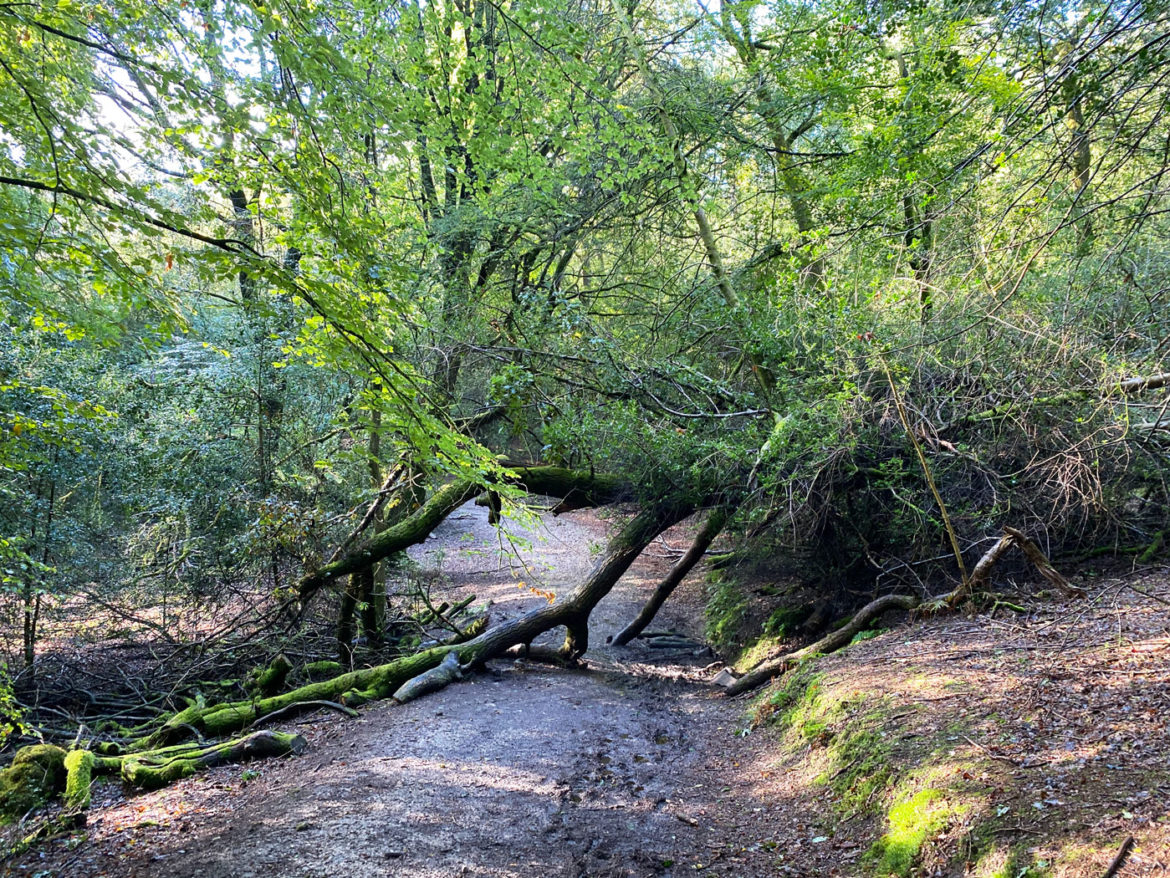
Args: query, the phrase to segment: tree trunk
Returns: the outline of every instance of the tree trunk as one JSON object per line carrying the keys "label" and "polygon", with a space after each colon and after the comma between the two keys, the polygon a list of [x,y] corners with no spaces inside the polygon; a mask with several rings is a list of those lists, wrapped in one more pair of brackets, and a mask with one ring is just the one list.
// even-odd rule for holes
{"label": "tree trunk", "polygon": [[478,665],[516,645],[529,644],[543,632],[564,626],[570,631],[560,652],[567,657],[577,657],[587,646],[587,621],[595,606],[605,597],[649,542],[664,530],[691,514],[695,508],[687,503],[654,506],[637,514],[610,540],[605,554],[597,563],[586,580],[566,598],[489,629],[465,643],[438,647],[376,667],[358,670],[272,697],[201,707],[191,707],[173,715],[145,743],[150,746],[173,743],[195,734],[221,736],[236,733],[266,715],[304,701],[341,699],[350,706],[389,697],[405,683],[440,664],[449,653],[456,652],[463,667]]}
{"label": "tree trunk", "polygon": [[[377,562],[424,540],[449,514],[479,493],[483,487],[470,481],[458,481],[439,489],[411,515],[373,537],[364,545],[304,576],[298,586],[300,600],[304,604],[322,587],[336,578],[369,568]],[[582,505],[594,506],[616,501],[624,495],[626,489],[624,481],[612,476],[549,466],[513,467],[510,472],[519,485],[531,493],[574,499]]]}
{"label": "tree trunk", "polygon": [[376,579],[374,567],[370,567],[352,576],[358,581],[357,595],[361,632],[371,646],[375,646],[381,642],[384,595],[376,593]]}
{"label": "tree trunk", "polygon": [[918,605],[918,598],[906,595],[886,595],[871,602],[857,612],[850,622],[807,647],[761,664],[756,668],[733,682],[726,690],[726,695],[733,696],[754,689],[803,661],[818,655],[832,652],[846,645],[873,619],[891,609],[911,610]]}
{"label": "tree trunk", "polygon": [[687,551],[672,568],[642,608],[637,617],[632,621],[613,639],[613,643],[618,646],[625,645],[640,635],[655,617],[662,605],[698,562],[726,524],[729,516],[725,508],[715,508],[710,512],[704,525]]}
{"label": "tree trunk", "polygon": [[352,573],[342,594],[340,606],[338,611],[336,631],[337,657],[340,663],[346,667],[352,667],[352,647],[354,614],[357,602],[357,595],[361,571]]}

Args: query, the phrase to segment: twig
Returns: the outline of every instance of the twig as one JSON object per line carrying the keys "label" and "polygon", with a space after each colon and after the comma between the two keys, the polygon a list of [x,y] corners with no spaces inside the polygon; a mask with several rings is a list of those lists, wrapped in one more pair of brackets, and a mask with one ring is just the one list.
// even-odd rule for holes
{"label": "twig", "polygon": [[259,718],[244,731],[249,731],[260,726],[289,715],[313,709],[327,709],[341,713],[351,718],[357,718],[361,715],[354,709],[335,702],[324,700],[311,700],[313,701],[296,702]]}
{"label": "twig", "polygon": [[967,736],[963,735],[964,739],[977,748],[981,750],[992,759],[1002,761],[1015,767],[1019,767],[1022,763],[1020,761],[1004,755],[996,754],[984,745]]}
{"label": "twig", "polygon": [[1102,878],[1114,878],[1123,867],[1131,852],[1135,841],[1134,837],[1130,835],[1122,844],[1116,856],[1108,868],[1102,876]]}

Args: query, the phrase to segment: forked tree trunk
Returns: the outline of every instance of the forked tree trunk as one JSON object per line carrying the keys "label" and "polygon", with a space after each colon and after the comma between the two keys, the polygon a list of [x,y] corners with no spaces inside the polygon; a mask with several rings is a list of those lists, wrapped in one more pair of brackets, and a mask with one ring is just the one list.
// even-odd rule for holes
{"label": "forked tree trunk", "polygon": [[653,620],[663,604],[676,588],[702,558],[713,541],[723,529],[729,517],[726,509],[719,507],[710,511],[703,527],[698,533],[689,549],[675,564],[644,605],[636,618],[614,637],[613,643],[620,646],[627,644],[639,635]]}

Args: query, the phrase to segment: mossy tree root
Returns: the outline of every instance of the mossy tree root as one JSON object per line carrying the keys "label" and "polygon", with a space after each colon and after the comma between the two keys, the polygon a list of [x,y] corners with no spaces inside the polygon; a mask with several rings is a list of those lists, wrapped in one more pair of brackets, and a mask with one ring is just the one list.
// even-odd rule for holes
{"label": "mossy tree root", "polygon": [[76,813],[83,812],[88,809],[91,799],[91,785],[94,770],[98,762],[97,756],[87,750],[72,750],[65,756],[64,765],[67,773],[64,794],[65,811]]}
{"label": "mossy tree root", "polygon": [[858,611],[848,623],[807,647],[764,662],[726,687],[725,692],[730,697],[754,689],[813,656],[832,652],[846,645],[875,618],[892,609],[911,610],[918,606],[918,599],[910,595],[886,595],[871,602]]}
{"label": "mossy tree root", "polygon": [[287,657],[282,654],[278,654],[267,667],[256,671],[254,679],[254,688],[260,695],[267,696],[275,695],[283,688],[289,673],[293,670],[293,666]]}

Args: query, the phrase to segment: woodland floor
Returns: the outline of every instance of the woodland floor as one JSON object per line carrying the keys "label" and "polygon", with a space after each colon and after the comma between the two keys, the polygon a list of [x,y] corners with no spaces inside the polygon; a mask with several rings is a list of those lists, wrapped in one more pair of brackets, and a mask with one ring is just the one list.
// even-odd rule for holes
{"label": "woodland floor", "polygon": [[[374,705],[355,720],[321,714],[287,726],[305,734],[311,747],[299,758],[216,769],[159,792],[129,795],[114,783],[99,787],[86,831],[55,840],[0,868],[12,876],[198,876],[202,878],[331,878],[335,876],[497,876],[868,875],[885,873],[867,851],[888,828],[890,806],[919,794],[928,813],[915,875],[1101,876],[1127,836],[1137,841],[1121,876],[1170,875],[1170,580],[1165,571],[1083,581],[1091,597],[1067,604],[1036,598],[1031,614],[914,621],[815,663],[815,684],[777,707],[773,721],[752,729],[746,700],[723,699],[706,683],[718,669],[710,655],[604,645],[635,611],[686,540],[685,528],[666,534],[597,609],[585,669],[565,672],[522,661],[492,661],[489,671],[405,706]],[[608,528],[589,511],[545,519],[521,550],[528,569],[510,569],[484,510],[468,504],[413,554],[425,569],[443,565],[435,590],[493,600],[492,621],[514,616],[544,600],[532,589],[562,591],[580,582]],[[652,627],[701,634],[701,576],[695,575]]]}

